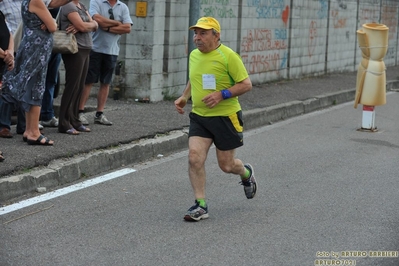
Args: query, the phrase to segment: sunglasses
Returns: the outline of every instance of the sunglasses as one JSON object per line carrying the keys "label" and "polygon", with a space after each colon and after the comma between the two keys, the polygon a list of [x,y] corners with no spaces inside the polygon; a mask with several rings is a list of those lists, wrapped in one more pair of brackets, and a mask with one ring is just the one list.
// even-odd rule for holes
{"label": "sunglasses", "polygon": [[114,18],[113,9],[111,8],[108,10],[109,16],[110,14],[109,18],[113,20],[114,20]]}

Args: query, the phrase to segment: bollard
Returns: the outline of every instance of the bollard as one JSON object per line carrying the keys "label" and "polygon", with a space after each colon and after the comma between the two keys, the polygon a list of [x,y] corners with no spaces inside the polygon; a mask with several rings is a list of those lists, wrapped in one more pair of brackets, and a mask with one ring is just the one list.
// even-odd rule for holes
{"label": "bollard", "polygon": [[362,125],[361,130],[367,130],[372,132],[376,132],[377,131],[377,127],[375,125],[375,107],[373,106],[369,106],[365,105],[363,106],[362,119]]}
{"label": "bollard", "polygon": [[354,107],[357,108],[358,103],[363,104],[362,123],[360,130],[365,130],[371,132],[377,131],[375,124],[375,106],[383,105],[386,104],[386,80],[385,65],[383,60],[388,50],[388,41],[389,29],[385,25],[376,23],[370,23],[366,24],[362,24],[363,28],[357,31],[357,36],[362,55],[362,59],[358,67],[358,70],[356,84],[356,91]]}

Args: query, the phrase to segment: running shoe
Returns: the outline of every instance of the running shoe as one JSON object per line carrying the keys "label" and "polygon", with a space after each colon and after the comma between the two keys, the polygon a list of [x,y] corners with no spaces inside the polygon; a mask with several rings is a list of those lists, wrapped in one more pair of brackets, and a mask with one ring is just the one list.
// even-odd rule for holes
{"label": "running shoe", "polygon": [[84,113],[79,113],[79,118],[80,122],[84,125],[89,125],[89,123],[87,119],[87,118]]}
{"label": "running shoe", "polygon": [[240,183],[244,186],[244,190],[245,194],[248,199],[252,199],[256,195],[257,187],[256,179],[255,179],[253,167],[249,164],[245,164],[244,167],[247,168],[250,172],[251,173],[249,178],[246,179],[241,181]]}
{"label": "running shoe", "polygon": [[105,116],[106,115],[102,114],[99,117],[95,116],[94,119],[94,123],[97,124],[107,125],[109,126],[113,124],[113,123],[108,120]]}
{"label": "running shoe", "polygon": [[46,121],[40,121],[40,124],[45,127],[58,127],[58,125],[59,123],[57,118],[56,117],[52,117],[50,120]]}
{"label": "running shoe", "polygon": [[184,220],[189,221],[200,221],[201,219],[205,219],[209,217],[208,212],[208,208],[206,207],[202,207],[200,206],[198,201],[195,201],[195,205],[189,208],[185,216],[184,215]]}

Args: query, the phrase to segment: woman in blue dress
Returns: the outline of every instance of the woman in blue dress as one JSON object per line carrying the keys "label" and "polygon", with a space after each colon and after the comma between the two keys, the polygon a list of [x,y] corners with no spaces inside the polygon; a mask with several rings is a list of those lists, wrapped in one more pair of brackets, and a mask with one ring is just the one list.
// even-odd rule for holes
{"label": "woman in blue dress", "polygon": [[23,0],[21,10],[23,21],[23,36],[15,58],[15,66],[13,70],[6,73],[3,77],[3,99],[14,105],[14,107],[20,106],[25,110],[26,116],[26,129],[23,135],[23,139],[30,145],[53,145],[53,141],[41,135],[38,125],[39,121],[42,97],[45,89],[45,84],[48,62],[52,51],[53,41],[53,37],[52,33],[56,30],[57,26],[49,11],[42,0]]}

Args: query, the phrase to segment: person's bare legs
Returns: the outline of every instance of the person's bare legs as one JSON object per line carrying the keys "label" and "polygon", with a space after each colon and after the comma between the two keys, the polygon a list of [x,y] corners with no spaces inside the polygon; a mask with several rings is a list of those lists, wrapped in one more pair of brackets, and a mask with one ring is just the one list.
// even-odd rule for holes
{"label": "person's bare legs", "polygon": [[244,193],[248,199],[252,199],[255,195],[257,191],[257,185],[255,177],[253,167],[249,164],[245,164],[245,167],[243,163],[240,159],[235,158],[235,150],[221,151],[223,150],[216,149],[217,151],[218,164],[222,171],[233,174],[240,175],[241,179],[241,183],[244,187]]}
{"label": "person's bare legs", "polygon": [[79,104],[79,110],[84,110],[85,106],[90,95],[90,92],[93,84],[92,83],[90,84],[85,84],[84,88],[82,92]]}
{"label": "person's bare legs", "polygon": [[209,149],[212,143],[212,139],[205,138],[193,136],[189,138],[189,178],[193,189],[194,195],[196,199],[205,199],[206,172],[205,171],[205,163]]}
{"label": "person's bare legs", "polygon": [[[205,201],[205,195],[206,177],[205,164],[209,150],[213,142],[212,139],[195,136],[189,138],[189,176],[196,202],[196,204],[189,209],[184,217],[184,220],[189,221],[198,221],[209,217],[207,205]],[[219,166],[224,173],[230,173],[242,176],[245,176],[247,171],[241,160],[235,158],[235,149],[226,151],[216,149],[216,153]],[[249,191],[254,186],[248,187],[247,183],[250,181],[241,181],[244,186],[244,192],[252,197],[256,193],[256,189]],[[253,194],[252,191],[255,191]]]}
{"label": "person's bare legs", "polygon": [[240,159],[235,158],[235,149],[231,150],[224,151],[217,149],[216,148],[216,153],[218,161],[219,166],[222,171],[226,173],[229,173],[238,175],[243,176],[245,173],[245,169],[244,165]]}
{"label": "person's bare legs", "polygon": [[103,112],[104,110],[107,99],[108,99],[109,91],[110,84],[105,84],[101,83],[100,86],[97,97],[97,111],[99,112]]}
{"label": "person's bare legs", "polygon": [[[206,180],[205,163],[209,149],[213,142],[212,139],[197,137],[189,137],[189,176],[191,184],[193,189],[194,195],[196,199],[205,199],[205,190]],[[223,172],[243,176],[246,170],[241,160],[234,158],[235,154],[235,150],[221,151],[223,150],[216,149],[216,152],[219,166]]]}
{"label": "person's bare legs", "polygon": [[[25,131],[23,135],[25,137],[29,140],[33,140],[33,141],[37,140],[40,136],[41,134],[39,128],[39,120],[41,107],[39,106],[31,106],[29,111],[27,112],[26,113],[26,127]],[[47,139],[43,138],[40,143],[45,143]],[[51,140],[50,139],[49,144],[53,144],[55,142]]]}

